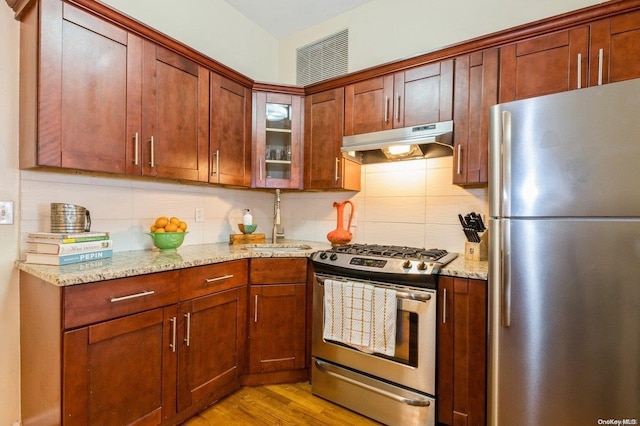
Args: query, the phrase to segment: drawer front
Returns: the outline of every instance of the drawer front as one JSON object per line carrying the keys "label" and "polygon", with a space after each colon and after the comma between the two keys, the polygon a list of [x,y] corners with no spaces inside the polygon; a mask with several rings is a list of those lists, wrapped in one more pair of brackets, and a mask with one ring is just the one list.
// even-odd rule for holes
{"label": "drawer front", "polygon": [[307,258],[255,258],[250,260],[250,280],[251,284],[272,284],[295,283],[305,283],[307,279]]}
{"label": "drawer front", "polygon": [[237,287],[246,285],[248,281],[248,262],[245,260],[238,260],[203,266],[201,266],[180,270],[180,298],[182,301],[202,296]]}
{"label": "drawer front", "polygon": [[63,300],[64,308],[64,328],[67,329],[115,318],[175,303],[178,301],[179,279],[179,270],[159,273],[71,286],[65,287]]}

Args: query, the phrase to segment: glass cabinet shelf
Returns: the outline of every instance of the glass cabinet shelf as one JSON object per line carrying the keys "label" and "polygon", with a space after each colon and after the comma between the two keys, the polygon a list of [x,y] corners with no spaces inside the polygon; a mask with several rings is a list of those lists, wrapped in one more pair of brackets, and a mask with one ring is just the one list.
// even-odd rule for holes
{"label": "glass cabinet shelf", "polygon": [[291,119],[292,105],[279,103],[266,103],[266,110],[265,124],[266,136],[265,163],[266,179],[290,179],[291,175],[291,165],[292,123]]}
{"label": "glass cabinet shelf", "polygon": [[301,188],[302,182],[302,105],[303,97],[289,94],[254,92],[254,98],[256,102],[254,123],[256,127],[256,142],[254,150],[254,183],[255,187],[276,188]]}

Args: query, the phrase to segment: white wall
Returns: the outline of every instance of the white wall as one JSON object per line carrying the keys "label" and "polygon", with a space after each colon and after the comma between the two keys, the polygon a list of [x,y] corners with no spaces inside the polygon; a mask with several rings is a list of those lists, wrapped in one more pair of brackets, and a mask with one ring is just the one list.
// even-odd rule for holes
{"label": "white wall", "polygon": [[415,56],[446,46],[511,27],[599,3],[599,0],[541,0],[532,2],[528,0],[485,0],[481,1],[419,0],[375,0],[309,29],[280,40],[280,62],[279,77],[281,82],[295,84],[296,49],[344,29],[349,28],[349,73],[384,63]]}
{"label": "white wall", "polygon": [[[94,220],[93,228],[113,231],[116,251],[149,248],[151,243],[144,233],[151,219],[160,214],[174,214],[189,220],[192,232],[184,244],[225,241],[240,220],[241,208],[252,208],[259,230],[269,234],[273,197],[271,193],[73,174],[56,174],[17,170],[19,26],[9,8],[0,4],[0,150],[0,200],[14,200],[15,226],[0,225],[0,370],[0,426],[10,425],[19,419],[19,358],[18,275],[12,261],[19,256],[19,240],[29,230],[47,230],[50,202],[68,202],[89,207]],[[511,1],[507,12],[499,11],[500,0],[430,3],[433,10],[424,10],[424,0],[377,0],[314,29],[283,40],[280,44],[232,9],[222,0],[106,0],[107,3],[189,45],[256,80],[289,83],[295,73],[291,57],[297,47],[350,25],[352,70],[416,54],[487,32],[594,3],[588,0],[543,1],[539,2]],[[358,220],[354,233],[355,241],[438,247],[462,252],[464,237],[455,220],[457,213],[473,210],[486,212],[486,190],[462,190],[450,184],[451,157],[446,159],[366,166],[363,172],[363,190],[359,193],[287,193],[283,195],[283,220],[287,237],[324,241],[326,233],[335,228],[335,211],[331,202],[351,198],[356,205]],[[205,223],[196,225],[192,215],[196,206],[205,208]],[[404,23],[384,32],[380,30],[390,21]],[[433,18],[427,18],[436,9],[441,11]],[[280,61],[274,60],[280,51]]]}
{"label": "white wall", "polygon": [[0,201],[14,201],[14,225],[0,225],[0,396],[0,425],[5,426],[19,420],[19,296],[18,273],[13,264],[18,255],[18,234],[20,219],[18,212],[20,207],[19,200],[18,143],[18,86],[19,64],[19,23],[13,19],[13,11],[0,3],[0,152]]}
{"label": "white wall", "polygon": [[257,81],[272,82],[278,81],[278,41],[223,0],[181,0],[104,0],[103,2],[180,41],[245,75]]}

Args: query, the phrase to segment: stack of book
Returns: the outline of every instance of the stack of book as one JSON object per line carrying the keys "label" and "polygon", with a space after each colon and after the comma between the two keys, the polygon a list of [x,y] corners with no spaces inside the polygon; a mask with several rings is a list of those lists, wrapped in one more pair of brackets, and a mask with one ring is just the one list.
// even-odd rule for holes
{"label": "stack of book", "polygon": [[62,265],[111,258],[113,255],[112,242],[108,232],[89,232],[67,233],[36,232],[27,234],[26,263],[32,263],[52,265]]}

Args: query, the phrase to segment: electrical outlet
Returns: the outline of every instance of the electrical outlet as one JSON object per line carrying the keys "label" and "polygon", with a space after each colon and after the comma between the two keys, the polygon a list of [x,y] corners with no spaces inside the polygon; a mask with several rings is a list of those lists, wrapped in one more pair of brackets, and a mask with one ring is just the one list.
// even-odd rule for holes
{"label": "electrical outlet", "polygon": [[13,224],[13,201],[0,201],[0,224]]}
{"label": "electrical outlet", "polygon": [[351,226],[352,228],[356,228],[358,225],[358,213],[356,212],[354,213],[353,214]]}
{"label": "electrical outlet", "polygon": [[202,208],[195,208],[195,222],[204,222],[204,209]]}

